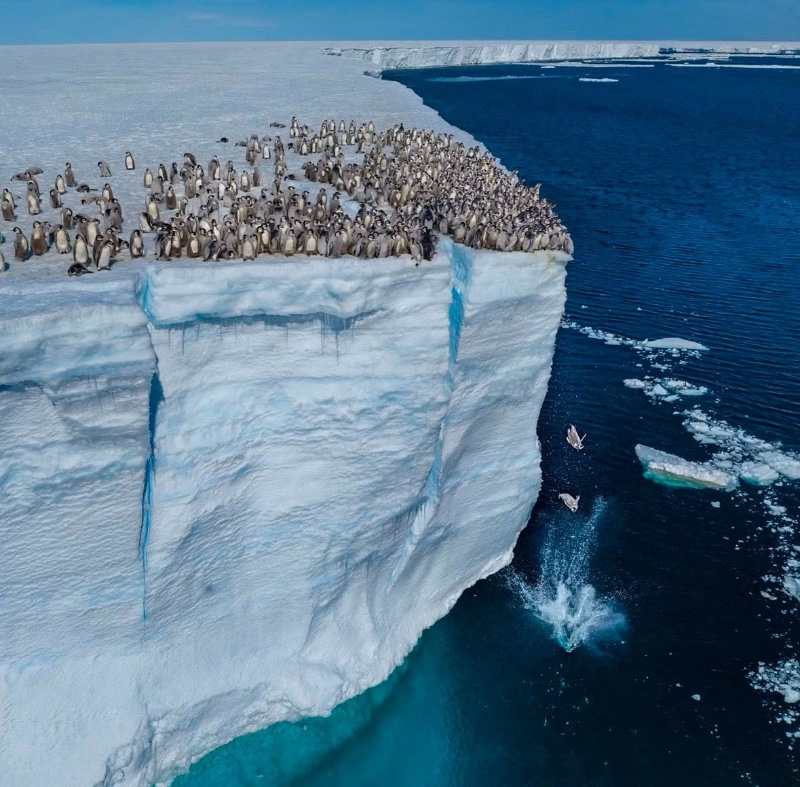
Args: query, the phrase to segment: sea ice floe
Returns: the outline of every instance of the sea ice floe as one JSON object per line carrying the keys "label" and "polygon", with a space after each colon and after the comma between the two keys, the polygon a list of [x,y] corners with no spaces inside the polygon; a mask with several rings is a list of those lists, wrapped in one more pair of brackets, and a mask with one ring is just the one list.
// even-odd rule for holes
{"label": "sea ice floe", "polygon": [[696,342],[676,337],[672,337],[653,340],[639,340],[619,335],[603,330],[581,325],[573,320],[562,320],[562,327],[576,330],[589,338],[601,341],[610,346],[626,346],[640,353],[657,369],[668,372],[675,362],[682,364],[691,358],[699,358],[702,351],[709,350],[706,346]]}
{"label": "sea ice floe", "polygon": [[705,413],[696,408],[685,412],[684,426],[698,442],[721,447],[723,451],[718,453],[712,458],[712,462],[717,465],[725,464],[736,468],[741,478],[749,483],[763,486],[771,484],[783,477],[789,480],[800,480],[800,458],[793,454],[780,450],[780,446],[757,438],[721,420],[711,418]]}
{"label": "sea ice floe", "polygon": [[[758,669],[750,674],[753,685],[763,691],[780,694],[787,705],[794,706],[800,701],[800,661],[790,658],[773,666],[759,664]],[[783,707],[777,711],[777,721],[791,727],[785,733],[788,738],[800,738],[800,712],[794,707],[787,708]]]}
{"label": "sea ice floe", "polygon": [[800,576],[795,576],[787,574],[783,580],[783,587],[786,593],[800,602]]}
{"label": "sea ice floe", "polygon": [[[623,383],[626,387],[643,390],[646,396],[659,397],[668,402],[676,401],[683,396],[701,396],[708,393],[708,389],[704,386],[696,386],[684,380],[652,378],[648,376],[643,380],[632,378],[624,379]],[[665,365],[663,369],[669,369]],[[657,364],[653,366],[662,367]]]}
{"label": "sea ice floe", "polygon": [[635,448],[636,454],[645,469],[645,477],[665,485],[689,488],[709,488],[730,491],[738,485],[737,477],[710,463],[691,462],[682,458],[638,443]]}
{"label": "sea ice floe", "polygon": [[669,337],[655,340],[644,340],[643,345],[648,348],[657,349],[690,350],[703,351],[707,351],[709,348],[697,342],[676,337]]}
{"label": "sea ice floe", "polygon": [[616,83],[620,80],[612,78],[598,78],[583,77],[579,78],[580,83],[581,82],[609,83]]}
{"label": "sea ice floe", "polygon": [[780,474],[768,465],[763,463],[751,461],[744,461],[738,469],[739,475],[742,480],[748,483],[759,486],[766,486],[772,484],[780,478]]}

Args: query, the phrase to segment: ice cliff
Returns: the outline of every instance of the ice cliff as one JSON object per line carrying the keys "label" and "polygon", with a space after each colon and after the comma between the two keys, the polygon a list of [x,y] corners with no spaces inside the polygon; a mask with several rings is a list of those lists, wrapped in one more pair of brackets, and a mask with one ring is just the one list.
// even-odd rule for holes
{"label": "ice cliff", "polygon": [[407,259],[286,261],[205,265],[144,265],[78,282],[48,279],[0,283],[0,433],[2,614],[0,620],[0,781],[5,785],[163,785],[204,753],[238,735],[283,719],[326,713],[336,704],[385,678],[414,645],[421,631],[447,612],[465,588],[507,563],[538,492],[541,478],[536,430],[564,300],[565,254],[478,253],[444,241],[435,260],[416,269]]}
{"label": "ice cliff", "polygon": [[407,42],[393,42],[331,46],[326,49],[326,54],[365,61],[377,70],[425,68],[430,67],[478,65],[498,63],[530,63],[550,61],[652,58],[665,55],[688,56],[695,54],[775,54],[800,51],[799,42],[647,41],[560,40],[516,41]]}

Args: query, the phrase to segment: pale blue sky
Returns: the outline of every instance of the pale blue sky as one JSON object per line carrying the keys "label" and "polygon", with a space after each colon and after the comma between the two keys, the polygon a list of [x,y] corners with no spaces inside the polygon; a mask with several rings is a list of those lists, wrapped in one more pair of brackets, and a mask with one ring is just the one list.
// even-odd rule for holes
{"label": "pale blue sky", "polygon": [[141,41],[292,39],[485,38],[707,38],[800,40],[800,0],[465,0],[280,0],[195,0],[0,0],[0,44]]}

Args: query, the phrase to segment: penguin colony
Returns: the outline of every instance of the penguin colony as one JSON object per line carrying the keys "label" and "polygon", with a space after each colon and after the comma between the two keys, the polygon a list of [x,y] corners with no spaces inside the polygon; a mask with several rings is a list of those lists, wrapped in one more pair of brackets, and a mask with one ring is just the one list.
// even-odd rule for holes
{"label": "penguin colony", "polygon": [[[183,163],[144,169],[143,200],[137,226],[125,237],[122,207],[107,180],[98,191],[86,182],[78,182],[69,162],[56,177],[47,197],[50,209],[61,211],[58,225],[34,219],[29,238],[19,226],[14,226],[14,258],[20,262],[52,251],[73,256],[67,271],[70,276],[110,269],[118,260],[143,258],[150,252],[157,261],[185,257],[206,260],[255,259],[262,255],[318,255],[335,258],[347,255],[368,259],[409,254],[416,264],[434,257],[438,235],[450,235],[454,241],[478,249],[531,252],[542,249],[573,251],[572,240],[548,201],[539,197],[539,184],[527,188],[514,173],[505,172],[491,155],[453,140],[453,136],[397,125],[386,131],[376,132],[372,120],[357,127],[355,121],[324,121],[316,134],[292,117],[287,141],[255,134],[235,145],[244,149],[244,164],[238,171],[231,159],[223,165],[215,154],[204,168],[192,153],[185,153]],[[42,213],[42,195],[37,176],[44,172],[36,166],[14,175],[12,180],[26,183],[25,201],[6,187],[0,197],[2,221],[15,224],[22,205],[31,217]],[[80,213],[61,203],[70,190],[80,197]],[[100,178],[112,179],[112,170],[105,161],[97,162]],[[137,169],[132,153],[124,153],[125,171]],[[293,183],[320,184],[315,196]],[[271,171],[269,186],[260,169],[267,161]],[[361,163],[347,162],[346,152],[361,158]],[[295,173],[287,170],[291,159],[298,165]],[[0,249],[0,271],[6,266]],[[276,121],[271,128],[286,128]]]}

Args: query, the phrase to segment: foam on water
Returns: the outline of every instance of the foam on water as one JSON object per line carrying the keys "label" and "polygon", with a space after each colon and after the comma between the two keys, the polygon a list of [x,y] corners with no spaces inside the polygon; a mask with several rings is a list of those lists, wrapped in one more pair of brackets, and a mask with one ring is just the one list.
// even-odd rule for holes
{"label": "foam on water", "polygon": [[545,534],[540,556],[539,580],[534,586],[519,571],[512,568],[506,572],[506,581],[524,607],[552,629],[552,636],[565,651],[570,652],[582,645],[595,645],[618,638],[626,628],[626,620],[613,599],[599,596],[589,577],[589,567],[596,540],[597,527],[607,508],[604,498],[597,498],[588,514],[581,513],[553,516],[544,523]]}

